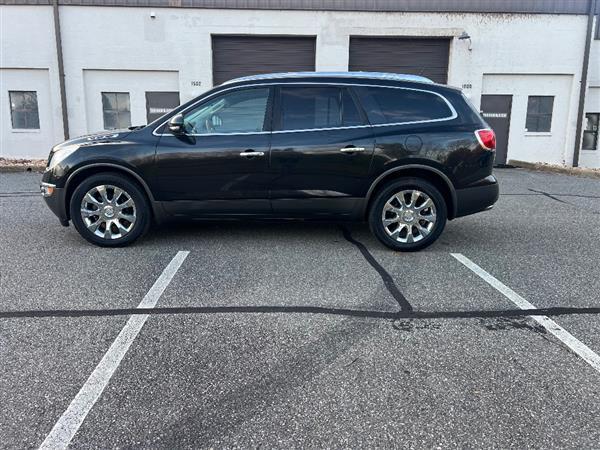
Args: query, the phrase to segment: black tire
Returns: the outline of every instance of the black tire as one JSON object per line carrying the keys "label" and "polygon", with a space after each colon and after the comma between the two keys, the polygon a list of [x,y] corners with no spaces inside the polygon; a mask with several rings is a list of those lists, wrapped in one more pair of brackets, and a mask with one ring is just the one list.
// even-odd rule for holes
{"label": "black tire", "polygon": [[[103,247],[119,247],[129,245],[147,232],[151,222],[151,213],[148,200],[145,194],[137,184],[125,176],[110,172],[105,172],[91,176],[80,183],[75,189],[70,201],[70,217],[76,229],[83,238],[96,245]],[[115,236],[114,238],[105,238],[94,233],[86,224],[82,215],[82,202],[86,193],[98,186],[113,186],[122,190],[125,194],[114,200],[115,190],[109,188],[107,194],[108,198],[112,194],[111,200],[125,204],[125,200],[128,196],[133,202],[134,209],[123,209],[124,213],[136,218],[130,222],[124,219],[119,219],[119,224],[128,230],[126,234],[114,225],[110,225],[109,233],[104,234]],[[96,218],[102,222],[100,214],[89,218],[90,222],[95,222]],[[92,203],[88,203],[86,209],[98,208],[102,209]],[[97,231],[102,234],[102,223]],[[104,230],[106,230],[106,225],[110,221],[104,221]],[[97,191],[95,199],[101,194]],[[116,214],[112,209],[108,213]],[[113,214],[112,218],[117,219]]]}
{"label": "black tire", "polygon": [[[443,196],[435,186],[426,180],[418,178],[407,177],[397,179],[384,186],[376,195],[370,207],[368,218],[370,229],[380,242],[391,249],[399,251],[415,251],[420,250],[435,242],[444,229],[447,219],[447,206]],[[435,221],[418,220],[418,216],[408,214],[408,221],[412,220],[414,225],[405,225],[399,228],[405,230],[400,232],[399,238],[409,241],[408,234],[410,228],[413,241],[418,237],[421,238],[417,242],[401,242],[387,232],[383,222],[384,208],[389,199],[396,194],[410,189],[419,191],[427,195],[431,200],[435,208]],[[426,236],[416,228],[417,222],[421,228],[427,228],[431,222],[431,228]],[[386,217],[396,218],[401,216],[396,212],[387,212]],[[434,209],[425,209],[424,212],[430,216]],[[419,197],[421,204],[414,202],[420,206],[424,204],[424,197]],[[390,224],[391,232],[395,232],[394,224]]]}

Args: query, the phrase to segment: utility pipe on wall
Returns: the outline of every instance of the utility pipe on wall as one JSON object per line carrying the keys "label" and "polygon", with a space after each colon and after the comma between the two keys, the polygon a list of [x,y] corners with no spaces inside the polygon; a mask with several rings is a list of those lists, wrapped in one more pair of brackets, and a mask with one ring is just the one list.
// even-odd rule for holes
{"label": "utility pipe on wall", "polygon": [[[580,83],[580,89],[578,110],[575,141],[573,156],[573,167],[578,167],[579,163],[579,159],[582,137],[583,120],[585,100],[587,89],[587,80],[589,64],[594,15],[596,7],[596,0],[589,0],[588,19],[587,24],[586,37],[582,70],[582,75]],[[595,25],[600,27],[600,24]]]}
{"label": "utility pipe on wall", "polygon": [[58,0],[53,0],[53,9],[54,27],[56,47],[59,78],[59,85],[62,117],[64,138],[65,140],[69,139],[69,132],[66,95],[65,86],[65,78],[62,47],[60,23]]}

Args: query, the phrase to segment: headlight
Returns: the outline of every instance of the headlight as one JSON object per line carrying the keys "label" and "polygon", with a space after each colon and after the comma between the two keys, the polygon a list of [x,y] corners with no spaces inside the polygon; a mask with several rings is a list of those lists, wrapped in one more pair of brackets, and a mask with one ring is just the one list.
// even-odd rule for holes
{"label": "headlight", "polygon": [[71,145],[62,148],[54,152],[52,155],[46,170],[51,170],[55,167],[61,162],[78,149],[79,149],[79,145]]}

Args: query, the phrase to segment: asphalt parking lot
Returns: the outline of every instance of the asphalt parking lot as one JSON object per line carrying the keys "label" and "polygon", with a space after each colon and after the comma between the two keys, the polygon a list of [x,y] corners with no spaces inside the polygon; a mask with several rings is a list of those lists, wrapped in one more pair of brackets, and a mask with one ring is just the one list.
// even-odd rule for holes
{"label": "asphalt parking lot", "polygon": [[82,240],[72,227],[62,228],[37,193],[40,174],[0,174],[0,447],[11,448],[70,445],[75,448],[152,447],[168,448],[215,447],[386,447],[599,448],[600,437],[600,180],[511,169],[498,169],[502,195],[494,210],[450,222],[439,241],[424,251],[410,254],[394,253],[378,243],[363,224],[267,223],[172,224],[154,230],[136,245],[122,249],[99,249]]}

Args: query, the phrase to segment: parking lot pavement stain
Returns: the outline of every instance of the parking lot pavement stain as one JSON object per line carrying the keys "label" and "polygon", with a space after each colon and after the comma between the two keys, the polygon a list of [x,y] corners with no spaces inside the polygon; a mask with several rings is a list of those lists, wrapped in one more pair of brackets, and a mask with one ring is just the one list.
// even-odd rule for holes
{"label": "parking lot pavement stain", "polygon": [[387,290],[398,303],[402,311],[412,311],[413,307],[412,306],[398,288],[392,276],[386,270],[374,257],[363,243],[355,239],[348,228],[344,226],[340,226],[342,232],[346,240],[356,246],[367,261],[378,273],[382,279]]}
{"label": "parking lot pavement stain", "polygon": [[480,319],[481,325],[485,328],[492,331],[502,331],[514,329],[526,329],[541,334],[547,334],[547,330],[541,325],[526,318],[515,318],[501,317],[499,318],[488,318]]}
{"label": "parking lot pavement stain", "polygon": [[317,339],[309,341],[294,352],[279,354],[279,363],[271,367],[269,372],[225,393],[219,400],[219,409],[229,413],[202,415],[203,404],[199,402],[191,412],[177,422],[155,431],[154,435],[149,436],[148,442],[156,442],[160,439],[160,448],[182,448],[182,439],[186,441],[183,447],[198,448],[218,448],[223,446],[221,441],[256,415],[256,411],[266,408],[277,399],[288,395],[316,378],[360,343],[369,339],[379,328],[376,323],[351,320],[344,320],[335,324]]}
{"label": "parking lot pavement stain", "polygon": [[392,325],[395,330],[402,331],[411,332],[416,330],[420,330],[441,329],[441,323],[428,321],[420,322],[416,322],[411,319],[405,319],[403,320],[395,320]]}

